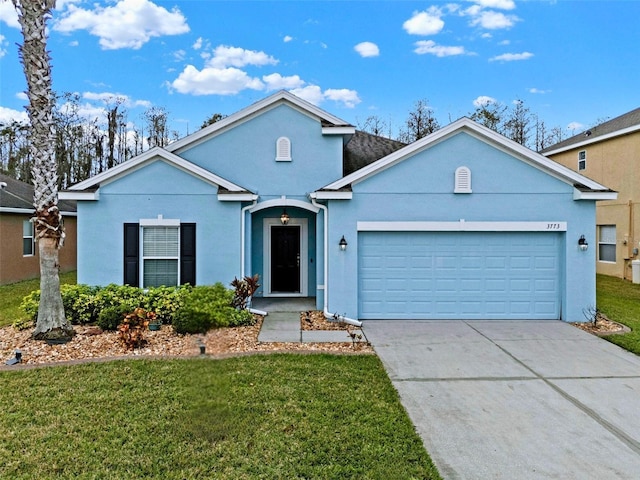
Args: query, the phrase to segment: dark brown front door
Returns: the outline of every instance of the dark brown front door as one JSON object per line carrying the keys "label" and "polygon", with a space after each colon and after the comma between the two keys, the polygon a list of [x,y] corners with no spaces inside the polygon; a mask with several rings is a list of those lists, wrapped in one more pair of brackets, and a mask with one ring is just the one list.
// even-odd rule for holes
{"label": "dark brown front door", "polygon": [[292,226],[271,226],[271,289],[272,293],[300,293],[300,226],[296,225]]}

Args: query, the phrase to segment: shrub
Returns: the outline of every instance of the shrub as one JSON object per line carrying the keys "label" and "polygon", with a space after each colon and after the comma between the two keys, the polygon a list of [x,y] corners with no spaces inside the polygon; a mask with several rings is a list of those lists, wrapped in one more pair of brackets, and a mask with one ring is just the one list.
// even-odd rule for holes
{"label": "shrub", "polygon": [[232,327],[244,326],[255,325],[257,318],[248,310],[245,309],[241,310],[236,310],[230,313],[229,322],[229,326]]}
{"label": "shrub", "polygon": [[104,287],[100,287],[95,294],[95,309],[98,315],[103,310],[110,307],[117,307],[121,306],[126,307],[129,312],[133,311],[134,309],[142,306],[144,302],[144,293],[142,289],[126,285],[120,285],[110,284]]}
{"label": "shrub", "polygon": [[104,330],[109,331],[115,331],[122,322],[125,316],[130,310],[128,307],[122,305],[118,306],[113,306],[103,309],[98,316],[97,325]]}
{"label": "shrub", "polygon": [[148,311],[153,311],[161,322],[165,324],[171,324],[176,313],[182,306],[185,298],[193,288],[189,285],[183,285],[176,287],[153,287],[145,291],[141,306]]}
{"label": "shrub", "polygon": [[235,288],[232,304],[235,308],[241,310],[246,309],[251,298],[260,286],[259,281],[259,275],[256,274],[252,276],[246,276],[242,279],[234,278],[230,285]]}
{"label": "shrub", "polygon": [[156,317],[153,312],[148,312],[141,308],[136,308],[130,313],[126,314],[122,322],[118,327],[119,335],[121,340],[128,349],[141,348],[145,342],[144,333],[148,327],[150,321],[154,321]]}
{"label": "shrub", "polygon": [[21,307],[29,319],[34,322],[37,320],[40,296],[40,290],[34,290],[28,294],[24,297],[21,303]]}
{"label": "shrub", "polygon": [[222,283],[217,283],[212,286],[195,286],[184,298],[183,305],[174,317],[173,325],[176,333],[204,333],[212,328],[229,326],[231,321],[238,317],[239,311],[232,306],[234,291],[226,289]]}
{"label": "shrub", "polygon": [[95,323],[99,312],[96,311],[95,304],[95,296],[99,288],[81,284],[63,284],[60,288],[64,308],[67,319],[73,324],[82,324]]}
{"label": "shrub", "polygon": [[16,320],[12,323],[12,327],[20,331],[31,328],[35,327],[34,320],[27,318],[23,317]]}

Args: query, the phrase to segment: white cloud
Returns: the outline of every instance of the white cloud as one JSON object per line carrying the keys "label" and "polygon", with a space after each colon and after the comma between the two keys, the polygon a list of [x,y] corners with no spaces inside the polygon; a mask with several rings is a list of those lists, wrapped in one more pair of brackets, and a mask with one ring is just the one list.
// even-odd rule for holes
{"label": "white cloud", "polygon": [[242,67],[248,65],[260,66],[265,65],[274,65],[279,62],[273,57],[263,52],[248,50],[242,48],[220,45],[213,51],[213,57],[208,60],[207,66],[215,68],[236,67]]}
{"label": "white cloud", "polygon": [[500,12],[490,11],[480,11],[476,16],[475,14],[470,22],[471,26],[479,26],[486,29],[493,30],[510,28],[520,19],[514,15],[506,15]]}
{"label": "white cloud", "polygon": [[500,42],[497,44],[501,46],[506,46],[510,45],[511,41],[509,40],[504,40]]}
{"label": "white cloud", "polygon": [[29,120],[26,111],[19,111],[4,107],[0,106],[0,124],[9,124],[15,121],[24,124],[28,124]]}
{"label": "white cloud", "polygon": [[261,77],[263,81],[266,85],[267,90],[271,91],[274,90],[301,88],[306,83],[297,75],[290,76],[284,77],[278,73],[275,73]]}
{"label": "white cloud", "polygon": [[353,108],[361,102],[356,91],[347,89],[328,89],[323,93],[326,98],[334,101],[343,103],[347,108]]}
{"label": "white cloud", "polygon": [[85,100],[103,102],[106,106],[118,102],[128,108],[140,107],[147,108],[151,107],[152,103],[146,100],[134,100],[127,95],[118,93],[108,92],[103,92],[99,93],[95,92],[83,92],[81,97]]}
{"label": "white cloud", "polygon": [[120,0],[115,5],[106,7],[95,6],[94,10],[88,10],[69,4],[67,10],[53,26],[54,30],[64,33],[69,33],[79,30],[85,30],[100,38],[99,42],[102,48],[108,50],[126,48],[139,49],[153,37],[182,34],[189,31],[186,19],[176,7],[170,12],[148,0]]}
{"label": "white cloud", "polygon": [[441,18],[443,12],[438,8],[433,6],[425,11],[419,12],[414,12],[412,17],[403,23],[403,28],[407,33],[415,35],[433,35],[438,33],[444,28],[444,22]]}
{"label": "white cloud", "polygon": [[550,90],[542,90],[534,87],[529,89],[529,93],[536,94],[545,94],[550,92]]}
{"label": "white cloud", "polygon": [[24,92],[17,92],[15,96],[16,98],[24,101],[28,101],[28,95]]}
{"label": "white cloud", "polygon": [[473,102],[474,107],[478,108],[480,107],[484,107],[493,103],[497,103],[497,101],[495,98],[488,96],[478,96]]}
{"label": "white cloud", "polygon": [[192,65],[187,65],[181,74],[171,83],[171,87],[180,93],[196,95],[209,95],[213,94],[222,95],[231,95],[236,94],[245,89],[262,90],[265,86],[259,79],[250,77],[246,72],[236,68],[219,68],[207,67],[200,71]]}
{"label": "white cloud", "polygon": [[466,54],[464,46],[448,46],[438,45],[432,40],[427,41],[419,41],[415,43],[416,49],[415,47],[414,52],[421,55],[425,54],[429,54],[434,55],[438,57],[442,57],[459,55]]}
{"label": "white cloud", "polygon": [[0,22],[4,22],[8,26],[13,28],[20,29],[20,25],[18,21],[18,16],[16,11],[11,1],[0,1]]}
{"label": "white cloud", "polygon": [[195,50],[199,50],[202,48],[203,44],[203,38],[201,37],[200,36],[192,46],[193,49]]}
{"label": "white cloud", "polygon": [[584,128],[584,124],[582,124],[578,122],[572,122],[568,124],[567,129],[573,131],[580,130]]}
{"label": "white cloud", "polygon": [[324,100],[324,96],[320,87],[316,85],[307,85],[309,86],[293,89],[292,88],[291,93],[315,105],[321,104]]}
{"label": "white cloud", "polygon": [[379,47],[374,43],[366,41],[367,42],[362,42],[358,44],[353,49],[363,57],[374,57],[379,56]]}
{"label": "white cloud", "polygon": [[6,47],[7,43],[5,38],[4,36],[0,34],[0,58],[4,57],[5,56],[7,52]]}
{"label": "white cloud", "polygon": [[502,62],[515,61],[526,60],[534,56],[534,54],[529,52],[524,52],[520,53],[508,53],[496,56],[489,59],[489,61],[504,61]]}
{"label": "white cloud", "polygon": [[516,6],[514,0],[469,0],[484,8],[495,8],[505,10],[510,10],[515,9]]}
{"label": "white cloud", "polygon": [[287,35],[283,38],[283,42],[286,43],[290,42],[294,39],[292,38],[294,37]]}

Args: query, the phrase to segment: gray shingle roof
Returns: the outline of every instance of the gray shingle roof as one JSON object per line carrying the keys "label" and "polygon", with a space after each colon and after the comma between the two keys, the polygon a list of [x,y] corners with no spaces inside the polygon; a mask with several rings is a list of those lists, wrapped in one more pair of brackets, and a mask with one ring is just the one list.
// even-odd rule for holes
{"label": "gray shingle roof", "polygon": [[[32,185],[15,179],[4,174],[0,174],[0,182],[6,183],[6,187],[0,190],[0,208],[5,208],[34,210],[33,203],[34,189]],[[59,201],[58,205],[61,211],[66,212],[76,212],[76,201]]]}
{"label": "gray shingle roof", "polygon": [[356,130],[355,134],[344,148],[344,152],[343,175],[346,176],[406,146],[406,144],[383,137]]}
{"label": "gray shingle roof", "polygon": [[599,137],[617,132],[635,126],[640,125],[640,107],[629,112],[600,124],[549,147],[543,149],[540,153],[544,154],[547,152],[552,151],[587,141],[597,141]]}

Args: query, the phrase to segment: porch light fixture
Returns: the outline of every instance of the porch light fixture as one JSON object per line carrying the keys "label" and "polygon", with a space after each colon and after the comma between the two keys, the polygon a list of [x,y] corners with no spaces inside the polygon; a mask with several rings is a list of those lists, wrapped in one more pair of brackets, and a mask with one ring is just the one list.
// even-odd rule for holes
{"label": "porch light fixture", "polygon": [[581,251],[586,251],[588,248],[588,243],[586,240],[584,235],[581,235],[578,241],[578,245]]}
{"label": "porch light fixture", "polygon": [[283,225],[287,225],[288,224],[290,220],[290,216],[287,214],[286,207],[283,211],[283,212],[280,217],[280,220]]}
{"label": "porch light fixture", "polygon": [[339,242],[339,244],[340,250],[345,251],[347,248],[348,243],[347,242],[344,236],[345,235],[343,235]]}

